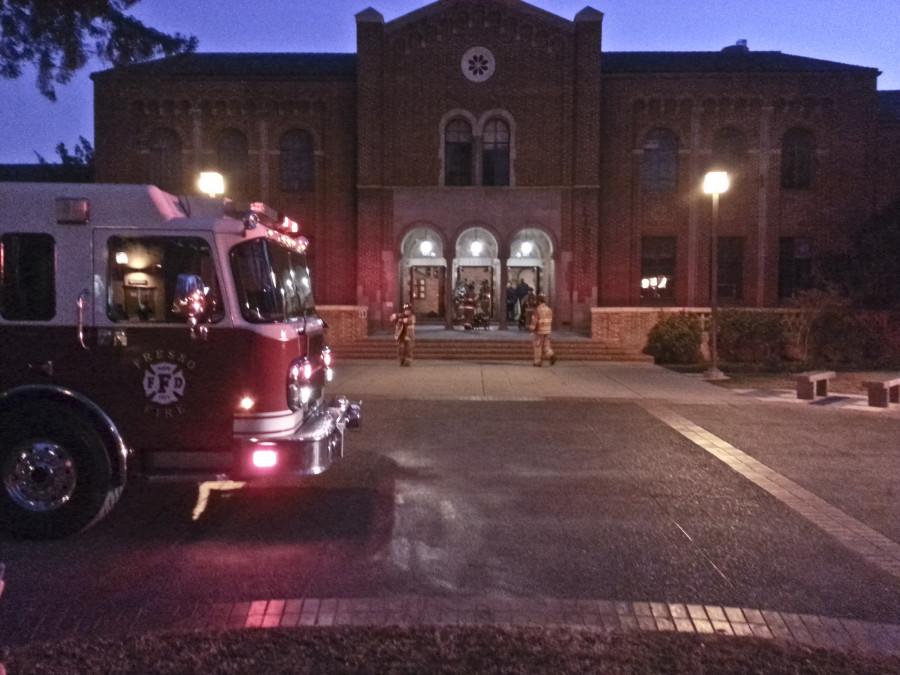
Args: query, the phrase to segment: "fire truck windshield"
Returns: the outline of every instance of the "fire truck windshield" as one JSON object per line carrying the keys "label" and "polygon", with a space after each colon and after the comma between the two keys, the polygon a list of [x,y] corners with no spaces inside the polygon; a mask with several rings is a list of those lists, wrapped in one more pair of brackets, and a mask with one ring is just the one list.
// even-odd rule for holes
{"label": "fire truck windshield", "polygon": [[255,239],[235,246],[231,252],[231,261],[241,312],[246,320],[255,323],[269,323],[298,320],[314,313],[315,307],[310,276],[305,255],[285,248],[268,239]]}

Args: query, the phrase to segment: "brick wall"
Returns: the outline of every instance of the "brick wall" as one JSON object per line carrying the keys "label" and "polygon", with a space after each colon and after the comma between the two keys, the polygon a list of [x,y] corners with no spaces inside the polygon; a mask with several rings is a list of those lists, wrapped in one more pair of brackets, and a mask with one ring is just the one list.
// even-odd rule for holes
{"label": "brick wall", "polygon": [[878,178],[877,209],[883,209],[900,199],[900,121],[884,121],[879,125],[877,146],[878,152]]}
{"label": "brick wall", "polygon": [[[642,236],[677,237],[674,305],[708,303],[710,199],[698,192],[717,131],[729,127],[743,134],[747,150],[731,191],[722,197],[720,235],[744,238],[742,304],[749,306],[777,305],[779,237],[811,237],[818,253],[842,246],[847,226],[859,222],[900,194],[900,126],[877,122],[874,71],[644,74],[602,73],[602,14],[587,8],[570,21],[520,3],[504,1],[443,0],[388,23],[371,8],[357,15],[357,53],[355,77],[150,77],[128,70],[95,79],[97,180],[115,182],[148,181],[147,138],[157,128],[173,129],[182,141],[185,176],[177,191],[191,193],[195,172],[214,163],[216,139],[226,128],[240,129],[250,141],[250,169],[242,194],[267,201],[298,219],[312,242],[311,255],[319,301],[366,306],[369,323],[381,326],[400,300],[399,245],[404,232],[417,225],[435,226],[450,249],[463,228],[479,224],[510,239],[520,227],[540,227],[554,240],[554,306],[563,324],[586,327],[592,306],[640,306]],[[442,188],[442,121],[456,109],[480,119],[497,111],[513,122],[513,185],[506,187]],[[316,190],[308,193],[285,193],[279,189],[277,141],[290,128],[308,129],[315,139]],[[678,191],[670,194],[648,194],[639,183],[643,144],[649,130],[672,129],[679,141]],[[786,130],[799,127],[811,131],[816,142],[815,181],[808,191],[781,188],[781,141]],[[497,70],[488,82],[473,83],[461,75],[461,55],[471,46],[487,46],[497,59]],[[550,191],[557,206],[553,215],[528,211]]]}
{"label": "brick wall", "polygon": [[[154,132],[163,128],[176,132],[182,147],[182,179],[177,184],[160,186],[170,191],[183,194],[196,194],[195,181],[200,170],[217,168],[217,141],[225,130],[236,129],[245,135],[249,143],[249,160],[244,184],[226,186],[229,197],[266,202],[300,222],[304,233],[311,241],[310,255],[318,299],[329,303],[356,302],[356,194],[355,84],[352,80],[290,81],[205,79],[135,75],[124,72],[95,79],[96,173],[97,182],[138,183],[150,181],[148,141]],[[307,130],[314,138],[315,190],[308,192],[282,192],[279,177],[279,138],[290,129]]]}
{"label": "brick wall", "polygon": [[368,335],[368,327],[367,308],[358,306],[317,306],[317,313],[329,324],[326,333],[327,343],[331,346],[337,346],[362,340]]}
{"label": "brick wall", "polygon": [[[733,128],[743,134],[747,149],[740,172],[733,177],[732,189],[722,197],[719,235],[744,237],[744,303],[761,307],[777,303],[778,238],[784,236],[813,237],[817,251],[822,252],[842,244],[842,229],[871,213],[875,179],[872,130],[875,83],[872,74],[843,73],[691,75],[617,75],[604,78],[602,173],[603,196],[600,224],[600,305],[640,305],[641,241],[642,236],[674,236],[678,238],[675,304],[686,305],[705,301],[709,298],[708,261],[711,200],[700,192],[702,176],[710,165],[714,135],[723,128]],[[645,194],[639,181],[644,139],[655,128],[672,129],[679,141],[678,190],[668,194]],[[781,140],[787,130],[798,127],[811,131],[817,145],[812,189],[786,190],[781,188]]]}

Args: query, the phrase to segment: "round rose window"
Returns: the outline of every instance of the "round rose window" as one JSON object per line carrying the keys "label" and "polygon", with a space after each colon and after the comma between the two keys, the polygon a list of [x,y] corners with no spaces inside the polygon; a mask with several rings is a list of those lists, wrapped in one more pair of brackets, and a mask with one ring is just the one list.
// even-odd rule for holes
{"label": "round rose window", "polygon": [[489,49],[482,47],[473,47],[465,52],[462,58],[461,65],[463,73],[467,79],[473,82],[483,82],[489,79],[494,73],[496,66],[495,57]]}

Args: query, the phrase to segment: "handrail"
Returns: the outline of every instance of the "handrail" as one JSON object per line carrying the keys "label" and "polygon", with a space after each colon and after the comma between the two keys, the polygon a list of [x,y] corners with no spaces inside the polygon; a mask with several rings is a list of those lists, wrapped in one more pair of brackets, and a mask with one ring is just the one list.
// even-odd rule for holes
{"label": "handrail", "polygon": [[85,342],[84,331],[84,307],[88,294],[88,290],[82,290],[76,302],[78,318],[77,321],[77,335],[79,344],[84,350],[88,351],[89,349]]}

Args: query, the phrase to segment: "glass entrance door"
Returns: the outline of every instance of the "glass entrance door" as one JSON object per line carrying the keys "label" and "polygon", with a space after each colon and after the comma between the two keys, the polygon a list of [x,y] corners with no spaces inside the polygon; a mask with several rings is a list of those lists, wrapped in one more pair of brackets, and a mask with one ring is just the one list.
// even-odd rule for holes
{"label": "glass entrance door", "polygon": [[530,320],[530,315],[537,303],[537,295],[545,293],[541,266],[517,266],[509,265],[508,270],[509,284],[507,290],[507,319],[510,325],[516,325],[520,328],[527,328]]}
{"label": "glass entrance door", "polygon": [[537,295],[543,295],[552,305],[554,272],[552,253],[553,247],[549,236],[540,229],[527,228],[518,232],[511,242],[510,257],[507,261],[507,301],[506,310],[508,324],[523,329],[529,326],[531,315],[537,305]]}
{"label": "glass entrance door", "polygon": [[419,266],[410,266],[408,271],[406,300],[411,306],[418,321],[443,321],[445,314],[445,291],[446,277],[445,266]]}
{"label": "glass entrance door", "polygon": [[456,285],[454,289],[454,322],[466,328],[479,327],[486,327],[494,317],[495,301],[493,289],[495,284],[495,271],[493,266],[458,266],[456,276]]}

